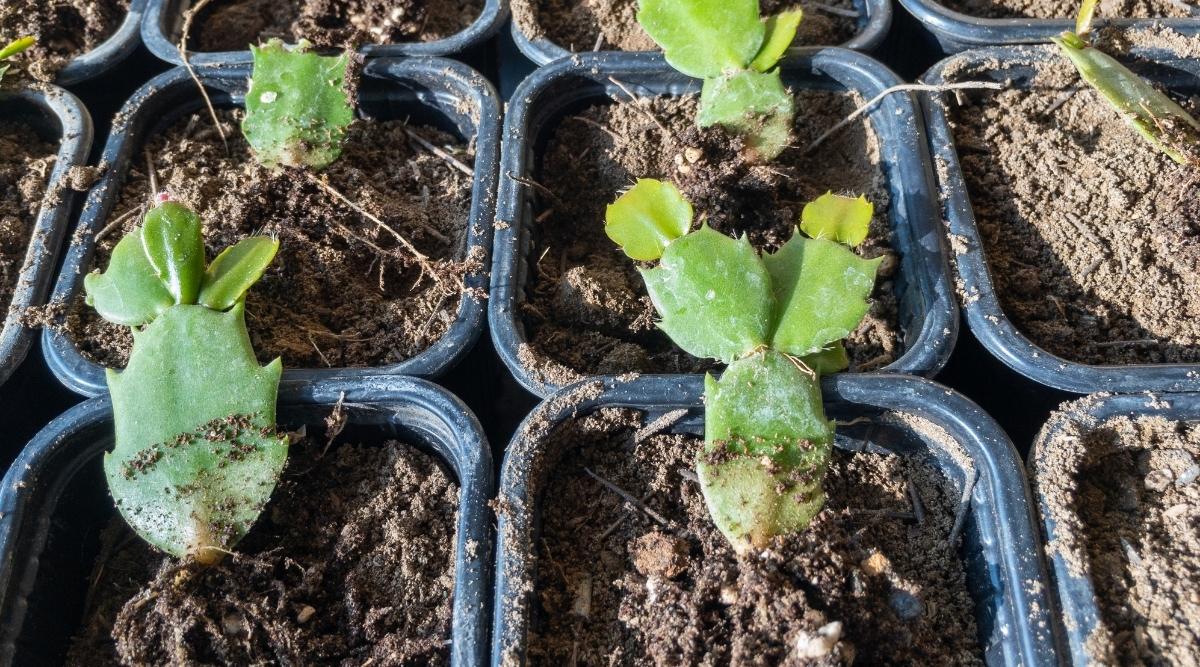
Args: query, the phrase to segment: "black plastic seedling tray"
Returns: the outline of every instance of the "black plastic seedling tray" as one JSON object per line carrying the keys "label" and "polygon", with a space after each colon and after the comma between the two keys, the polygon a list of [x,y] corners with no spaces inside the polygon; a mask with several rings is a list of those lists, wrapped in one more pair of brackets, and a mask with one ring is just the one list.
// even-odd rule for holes
{"label": "black plastic seedling tray", "polygon": [[[371,44],[361,46],[358,51],[368,58],[382,57],[391,58],[414,56],[458,56],[485,43],[497,32],[508,17],[508,6],[506,0],[485,0],[482,12],[468,28],[446,38],[427,42],[411,42],[392,44]],[[174,65],[183,65],[179,45],[185,11],[194,3],[189,0],[142,0],[148,2],[144,20],[141,25],[141,37],[149,50],[157,57]],[[198,52],[189,50],[188,61],[194,66],[218,65],[225,66],[251,63],[251,56],[248,44],[245,50],[224,52]]]}
{"label": "black plastic seedling tray", "polygon": [[[1173,421],[1200,421],[1200,393],[1178,393],[1174,394],[1150,395],[1145,394],[1100,396],[1090,399],[1080,412],[1057,415],[1045,425],[1030,453],[1030,468],[1036,474],[1036,459],[1048,455],[1047,444],[1064,430],[1101,424],[1110,419],[1124,416],[1132,418],[1154,416]],[[1099,604],[1094,584],[1090,576],[1073,576],[1061,550],[1053,550],[1049,552],[1051,577],[1069,649],[1069,662],[1078,667],[1094,664],[1086,649],[1088,639],[1100,622]],[[1048,544],[1057,541],[1057,524],[1051,517],[1043,498],[1038,497],[1038,507],[1044,539]]]}
{"label": "black plastic seedling tray", "polygon": [[[0,494],[0,665],[60,664],[80,623],[89,579],[99,548],[99,533],[116,511],[105,487],[101,455],[112,447],[111,403],[105,396],[82,403],[56,419],[31,441],[6,474]],[[451,656],[455,667],[482,665],[487,656],[492,587],[491,568],[493,525],[488,503],[494,492],[494,471],[490,451],[478,421],[457,398],[428,382],[414,378],[376,377],[362,380],[294,383],[281,387],[279,422],[291,426],[307,425],[319,433],[335,404],[341,402],[349,421],[341,439],[354,438],[368,443],[397,438],[430,452],[441,459],[460,485],[456,543]]]}
{"label": "black plastic seedling tray", "polygon": [[[1052,19],[1024,18],[980,18],[952,10],[934,0],[899,0],[900,4],[922,24],[923,28],[932,35],[944,54],[951,54],[974,48],[986,46],[1045,43],[1064,31],[1076,29],[1074,16]],[[1153,19],[1103,18],[1096,21],[1096,28],[1110,25],[1120,29],[1165,27],[1186,36],[1200,34],[1200,18],[1159,18]]]}
{"label": "black plastic seedling tray", "polygon": [[0,332],[0,385],[7,379],[25,359],[36,333],[21,322],[27,308],[43,304],[54,274],[59,252],[73,206],[77,198],[66,182],[70,168],[85,165],[93,137],[93,127],[89,113],[74,95],[56,86],[43,86],[36,88],[0,92],[0,116],[7,120],[26,123],[44,139],[59,146],[46,186],[42,204],[31,231],[23,266],[15,282],[13,295]]}
{"label": "black plastic seedling tray", "polygon": [[[493,87],[481,75],[461,63],[441,58],[372,59],[365,65],[359,103],[360,112],[386,118],[411,118],[413,122],[430,124],[474,141],[476,154],[471,206],[463,257],[473,251],[487,262],[491,252],[499,144],[500,105]],[[119,113],[100,162],[107,167],[89,193],[51,300],[72,305],[82,289],[83,276],[91,269],[96,233],[104,227],[118,200],[123,181],[145,140],[186,114],[201,110],[203,102],[185,68],[176,68],[157,76],[138,90]],[[430,348],[398,364],[371,368],[285,369],[285,380],[401,374],[436,378],[457,363],[472,347],[484,329],[483,293],[488,284],[486,268],[463,276],[465,290],[450,330]],[[75,344],[64,332],[46,328],[43,347],[48,366],[63,383],[77,393],[92,397],[107,391],[103,367],[83,357]],[[248,66],[197,69],[216,106],[242,105],[250,70]]]}
{"label": "black plastic seedling tray", "polygon": [[[892,25],[893,15],[891,0],[854,0],[855,9],[858,13],[856,34],[850,39],[839,45],[844,48],[868,52],[875,50],[883,41]],[[511,24],[511,33],[513,39],[522,53],[537,65],[545,65],[558,59],[572,55],[572,51],[546,38],[532,39],[521,30],[515,20]]]}
{"label": "black plastic seedling tray", "polygon": [[[700,82],[673,71],[659,54],[587,53],[545,66],[526,79],[513,95],[506,115],[497,218],[500,223],[496,236],[489,315],[492,338],[499,355],[519,382],[529,391],[543,398],[561,387],[533,374],[520,360],[518,352],[527,340],[521,313],[530,272],[534,190],[516,178],[533,177],[539,160],[538,150],[559,119],[585,106],[610,100],[610,95],[623,95],[610,79],[620,80],[627,89],[644,96],[675,96],[699,92]],[[905,352],[884,371],[931,376],[943,367],[953,348],[958,322],[924,128],[916,98],[905,91],[887,95],[867,115],[879,139],[883,168],[890,195],[894,247],[901,260],[896,283]],[[784,80],[791,87],[857,91],[867,100],[902,82],[888,69],[864,54],[840,48],[802,49],[783,63]]]}
{"label": "black plastic seedling tray", "polygon": [[[967,295],[962,306],[968,324],[979,342],[1003,363],[1031,381],[1056,389],[1082,394],[1097,392],[1180,391],[1200,389],[1200,364],[1091,365],[1064,360],[1035,345],[1009,320],[1000,306],[943,103],[939,98],[927,94],[923,100],[932,154],[943,167],[939,174],[948,232],[964,240],[965,250],[955,256],[962,294]],[[1027,86],[1037,64],[1061,57],[1053,46],[1015,46],[978,49],[947,58],[933,67],[920,81],[937,86],[945,82],[945,72],[968,65],[972,71],[1008,86]],[[1132,67],[1167,88],[1194,93],[1200,89],[1200,60],[1182,58],[1163,49],[1145,50],[1132,49]]]}
{"label": "black plastic seedling tray", "polygon": [[126,60],[137,48],[141,43],[140,29],[147,0],[132,0],[125,17],[111,36],[93,49],[70,60],[57,74],[55,83],[64,86],[74,86],[109,74]]}

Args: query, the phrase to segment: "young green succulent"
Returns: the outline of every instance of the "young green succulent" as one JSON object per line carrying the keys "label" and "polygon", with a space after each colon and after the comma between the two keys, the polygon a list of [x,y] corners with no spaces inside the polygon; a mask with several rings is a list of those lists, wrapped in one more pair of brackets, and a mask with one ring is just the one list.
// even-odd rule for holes
{"label": "young green succulent", "polygon": [[704,79],[697,121],[701,127],[721,125],[743,136],[756,157],[769,160],[777,156],[788,144],[794,113],[794,100],[783,85],[777,64],[793,40],[803,13],[798,8],[761,20],[758,0],[639,0],[638,23],[662,49],[669,64],[686,75]]}
{"label": "young green succulent", "polygon": [[1179,163],[1200,165],[1200,122],[1166,95],[1115,59],[1091,45],[1087,39],[1098,0],[1084,0],[1077,18],[1075,31],[1066,31],[1052,39],[1075,66],[1084,80],[1099,92],[1121,117],[1149,143]]}
{"label": "young green succulent", "polygon": [[864,239],[874,209],[866,199],[824,195],[805,207],[799,231],[778,251],[761,257],[744,238],[735,240],[704,225],[690,232],[694,210],[672,183],[643,179],[606,210],[606,233],[634,260],[659,263],[657,267],[639,269],[661,320],[658,326],[691,355],[718,359],[729,366],[718,380],[707,375],[705,445],[696,469],[713,521],[739,552],[765,548],[774,536],[802,531],[825,503],[821,479],[830,456],[834,432],[823,411],[819,376],[847,368],[848,362],[841,341],[854,330],[865,315],[880,259],[864,260],[843,244],[857,244]]}
{"label": "young green succulent", "polygon": [[160,203],[146,215],[143,225],[125,236],[115,247],[106,270],[85,276],[86,302],[108,321],[133,328],[134,345],[126,369],[106,371],[115,427],[115,448],[103,458],[108,487],[124,519],[149,543],[179,558],[188,557],[205,564],[215,563],[244,536],[265,505],[283,468],[288,449],[287,439],[275,433],[275,404],[282,366],[278,358],[263,368],[257,361],[244,323],[244,293],[261,278],[279,248],[276,240],[254,236],[224,250],[206,267],[200,217],[186,207],[160,196]]}
{"label": "young green succulent", "polygon": [[6,61],[32,47],[36,42],[36,38],[31,36],[25,36],[12,41],[0,49],[0,83],[4,78],[11,66]]}
{"label": "young green succulent", "polygon": [[241,129],[258,161],[271,168],[288,167],[307,167],[319,171],[340,157],[347,128],[354,118],[354,80],[350,68],[354,60],[349,52],[334,56],[323,56],[311,51],[311,44],[303,40],[296,46],[285,45],[279,39],[272,39],[266,45],[251,47],[253,66],[249,89],[245,97],[246,113]]}

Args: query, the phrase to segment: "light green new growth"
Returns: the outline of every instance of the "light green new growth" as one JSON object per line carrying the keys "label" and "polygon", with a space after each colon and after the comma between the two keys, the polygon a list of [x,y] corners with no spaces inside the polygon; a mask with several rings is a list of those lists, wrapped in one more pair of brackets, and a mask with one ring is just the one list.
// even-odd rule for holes
{"label": "light green new growth", "polygon": [[871,205],[865,200],[823,196],[805,210],[805,228],[818,231],[812,239],[796,233],[779,251],[760,257],[744,237],[738,241],[702,225],[690,233],[693,211],[673,184],[644,179],[607,209],[606,232],[632,257],[646,261],[660,260],[657,267],[640,269],[664,331],[689,354],[718,359],[729,365],[720,378],[706,377],[706,444],[696,467],[713,521],[739,552],[765,547],[774,536],[803,530],[823,505],[822,477],[831,452],[834,428],[824,415],[818,376],[845,369],[849,362],[840,341],[854,329],[865,315],[879,260],[864,260],[834,239],[863,239],[870,220]]}
{"label": "light green new growth", "polygon": [[777,65],[794,38],[802,15],[801,10],[795,9],[761,20],[758,0],[639,0],[638,22],[663,50],[668,63],[684,74],[704,80],[697,121],[702,128],[720,124],[745,137],[748,145],[757,157],[769,160],[777,156],[788,144],[794,112],[794,100],[783,85]]}
{"label": "light green new growth", "polygon": [[149,211],[142,226],[125,236],[116,246],[106,270],[85,276],[86,302],[108,321],[133,327],[134,347],[126,369],[106,371],[115,427],[115,448],[105,456],[104,467],[111,494],[125,520],[149,543],[177,557],[190,557],[201,563],[214,564],[246,534],[272,493],[287,457],[288,441],[275,433],[275,404],[282,363],[277,359],[264,367],[258,364],[244,323],[244,294],[262,276],[278,249],[278,241],[251,237],[226,250],[206,269],[199,216],[184,206],[168,201]]}
{"label": "light green new growth", "polygon": [[1084,80],[1098,91],[1126,122],[1148,142],[1179,163],[1200,165],[1200,122],[1165,94],[1115,59],[1092,46],[1086,39],[1095,9],[1096,0],[1084,0],[1077,18],[1075,31],[1067,31],[1052,39],[1075,66]]}
{"label": "light green new growth", "polygon": [[28,49],[36,43],[36,38],[31,36],[25,36],[12,41],[0,49],[0,82],[2,82],[10,67],[9,63],[3,62]]}
{"label": "light green new growth", "polygon": [[242,124],[242,131],[259,161],[269,167],[308,167],[319,170],[336,160],[341,155],[346,129],[353,119],[353,95],[347,82],[347,73],[351,56],[347,53],[337,56],[323,56],[309,51],[311,44],[302,40],[298,46],[284,45],[279,39],[272,39],[265,46],[251,47],[253,65],[250,86],[245,98],[246,114]]}

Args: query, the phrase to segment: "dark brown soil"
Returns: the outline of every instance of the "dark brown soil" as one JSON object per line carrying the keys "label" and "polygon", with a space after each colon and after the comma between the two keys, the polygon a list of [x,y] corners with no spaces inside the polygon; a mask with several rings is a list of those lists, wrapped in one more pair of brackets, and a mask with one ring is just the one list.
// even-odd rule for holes
{"label": "dark brown soil", "polygon": [[[948,543],[958,491],[934,469],[912,459],[874,454],[835,454],[826,484],[830,502],[805,533],[776,540],[762,555],[738,558],[711,520],[692,471],[700,439],[678,435],[655,435],[635,445],[632,436],[640,422],[629,411],[607,411],[571,422],[553,435],[559,446],[572,448],[550,475],[544,493],[542,538],[537,548],[538,570],[529,653],[531,665],[733,665],[865,664],[982,665],[963,567],[955,546]],[[663,526],[587,475],[587,469],[638,498],[669,522]],[[906,480],[914,484],[924,507],[923,521],[901,517],[913,508],[906,493]]]}
{"label": "dark brown soil", "polygon": [[72,665],[317,664],[363,665],[448,664],[458,487],[432,457],[396,441],[380,446],[341,445],[321,459],[322,442],[294,446],[285,475],[260,521],[238,547],[238,553],[212,568],[199,569],[154,552],[118,519],[105,531],[81,632],[74,639],[67,662]]}
{"label": "dark brown soil", "polygon": [[[657,46],[636,22],[637,0],[512,0],[513,18],[524,34],[532,39],[546,39],[561,47],[573,52],[601,50],[642,51],[657,50]],[[849,40],[858,33],[858,19],[834,13],[810,3],[785,0],[759,0],[763,15],[769,15],[798,5],[805,11],[795,41],[796,45],[836,45]],[[824,6],[846,11],[857,11],[852,0],[832,0]]]}
{"label": "dark brown soil", "polygon": [[[1075,0],[938,0],[939,4],[973,17],[986,18],[1022,18],[1073,19],[1078,12],[1080,3]],[[1097,14],[1099,18],[1157,18],[1197,16],[1198,10],[1189,8],[1188,3],[1166,0],[1099,0]]]}
{"label": "dark brown soil", "polygon": [[0,120],[0,323],[8,310],[25,262],[31,236],[43,199],[48,178],[54,166],[56,155],[55,147],[45,142],[27,125]]}
{"label": "dark brown soil", "polygon": [[[221,111],[232,151],[228,156],[207,113],[202,112],[181,121],[148,143],[159,185],[203,216],[209,256],[251,234],[273,235],[281,240],[280,252],[263,280],[250,290],[247,303],[248,326],[254,346],[263,361],[280,356],[287,367],[376,366],[398,363],[426,349],[445,333],[453,321],[463,294],[462,275],[481,268],[482,256],[462,257],[471,198],[472,178],[409,140],[406,129],[454,154],[468,166],[473,160],[472,150],[439,131],[391,121],[356,121],[350,128],[343,157],[322,172],[334,188],[381,219],[432,259],[434,271],[424,273],[390,233],[317,186],[307,171],[274,173],[255,162],[237,126],[241,111]],[[125,366],[132,340],[129,328],[109,324],[84,305],[81,294],[68,317],[67,329],[86,357],[111,367]],[[98,243],[96,267],[103,267],[121,234],[140,223],[139,211],[151,192],[145,156],[138,154],[111,219],[129,216]]]}
{"label": "dark brown soil", "polygon": [[1050,440],[1038,442],[1034,464],[1034,487],[1056,522],[1059,538],[1047,548],[1064,556],[1074,576],[1091,576],[1100,604],[1101,622],[1088,639],[1086,649],[1097,664],[1146,665],[1194,665],[1200,640],[1200,533],[1195,529],[1200,515],[1200,425],[1193,422],[1170,422],[1160,417],[1118,418],[1099,424],[1077,416],[1072,404],[1051,420],[1066,420],[1066,427]]}
{"label": "dark brown soil", "polygon": [[[993,280],[1005,315],[1034,343],[1065,359],[1090,364],[1189,363],[1200,361],[1200,291],[1196,287],[1197,238],[1195,220],[1181,220],[1195,176],[1144,142],[1090,88],[1082,87],[1073,67],[1058,59],[1040,66],[1029,88],[968,95],[969,103],[948,109],[955,140]],[[978,79],[980,75],[966,67],[952,75],[961,80]]]}
{"label": "dark brown soil", "polygon": [[469,27],[482,13],[484,0],[216,0],[196,18],[189,47],[202,51],[239,51],[276,37],[293,44],[302,38],[319,46],[338,47],[420,41],[425,42],[446,38]]}
{"label": "dark brown soil", "polygon": [[853,124],[808,156],[801,149],[855,108],[857,99],[844,93],[803,91],[798,94],[794,142],[775,162],[759,166],[747,163],[740,150],[740,140],[717,128],[700,131],[695,126],[696,97],[652,99],[645,106],[629,103],[595,106],[562,120],[551,136],[535,178],[554,195],[542,197],[535,216],[528,297],[523,314],[530,343],[520,350],[521,361],[537,378],[564,385],[582,374],[640,372],[695,372],[711,365],[683,353],[655,328],[653,308],[635,265],[604,234],[604,208],[639,177],[672,179],[714,228],[729,234],[746,234],[758,249],[773,250],[790,238],[804,204],[829,191],[866,195],[876,206],[870,236],[858,252],[868,257],[891,255],[882,268],[869,315],[847,342],[854,368],[865,370],[887,365],[903,352],[893,280],[898,262],[891,249],[890,200],[880,162],[878,142],[866,121]]}
{"label": "dark brown soil", "polygon": [[22,36],[35,36],[38,43],[12,61],[14,65],[29,72],[34,78],[45,81],[52,81],[59,70],[71,59],[93,49],[112,35],[124,19],[128,10],[129,0],[3,0],[0,4],[0,39],[5,43]]}

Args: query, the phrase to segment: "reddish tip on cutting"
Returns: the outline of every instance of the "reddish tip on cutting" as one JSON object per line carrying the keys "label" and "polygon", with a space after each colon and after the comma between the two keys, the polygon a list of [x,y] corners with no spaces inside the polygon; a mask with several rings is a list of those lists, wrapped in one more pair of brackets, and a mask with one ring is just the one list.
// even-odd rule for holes
{"label": "reddish tip on cutting", "polygon": [[156,205],[160,205],[168,202],[172,200],[172,198],[168,190],[164,190],[155,195],[155,201]]}

